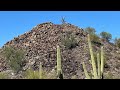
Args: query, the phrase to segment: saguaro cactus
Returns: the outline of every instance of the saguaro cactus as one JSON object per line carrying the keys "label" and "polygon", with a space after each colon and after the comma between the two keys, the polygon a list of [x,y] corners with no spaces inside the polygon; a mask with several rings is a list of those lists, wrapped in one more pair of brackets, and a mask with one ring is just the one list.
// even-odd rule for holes
{"label": "saguaro cactus", "polygon": [[[104,65],[104,58],[103,47],[101,47],[101,63],[100,61],[100,57],[98,52],[97,55],[97,65],[96,65],[94,57],[91,43],[90,39],[90,35],[88,33],[88,43],[91,57],[91,61],[90,61],[92,65],[92,67],[93,71],[92,69],[93,74],[92,72],[93,77],[91,77],[91,78],[96,79],[101,79],[103,75]],[[85,75],[87,79],[91,79],[90,78],[90,77],[87,72],[86,68],[84,64],[84,61],[83,63],[83,67]],[[96,66],[97,66],[97,67],[96,68]]]}
{"label": "saguaro cactus", "polygon": [[91,63],[92,65],[94,78],[97,79],[98,77],[97,78],[97,74],[96,70],[97,72],[96,68],[96,64],[94,58],[92,47],[90,39],[90,35],[88,33],[88,41],[89,47],[91,58]]}
{"label": "saguaro cactus", "polygon": [[104,65],[104,56],[103,47],[101,47],[101,78],[103,78]]}
{"label": "saguaro cactus", "polygon": [[39,71],[39,78],[42,79],[43,79],[43,75],[42,64],[40,62]]}
{"label": "saguaro cactus", "polygon": [[100,78],[101,74],[101,73],[100,66],[101,68],[100,63],[100,57],[98,52],[97,54],[97,60],[98,72],[98,78]]}
{"label": "saguaro cactus", "polygon": [[60,68],[62,68],[61,65],[61,59],[60,48],[61,47],[57,46],[57,75],[59,79],[63,79],[62,69]]}
{"label": "saguaro cactus", "polygon": [[83,67],[85,75],[87,79],[91,79],[91,78],[88,73],[85,66],[84,61],[83,63]]}

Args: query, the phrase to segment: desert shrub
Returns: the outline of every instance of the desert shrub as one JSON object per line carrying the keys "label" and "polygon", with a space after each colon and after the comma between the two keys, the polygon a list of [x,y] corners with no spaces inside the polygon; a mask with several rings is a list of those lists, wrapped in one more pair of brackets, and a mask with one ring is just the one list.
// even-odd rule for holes
{"label": "desert shrub", "polygon": [[120,48],[120,38],[115,38],[114,42],[116,46]]}
{"label": "desert shrub", "polygon": [[9,78],[7,74],[5,73],[0,72],[0,79],[8,79]]}
{"label": "desert shrub", "polygon": [[88,27],[84,29],[84,31],[91,35],[91,34],[95,34],[96,30],[95,29],[91,27]]}
{"label": "desert shrub", "polygon": [[28,69],[25,73],[25,78],[28,79],[39,79],[39,72],[37,71],[31,70],[33,69]]}
{"label": "desert shrub", "polygon": [[91,27],[88,27],[83,30],[88,33],[90,36],[90,37],[92,44],[96,44],[100,46],[101,44],[99,39],[100,39],[98,35],[95,33],[97,31],[95,29]]}
{"label": "desert shrub", "polygon": [[110,33],[106,32],[104,32],[104,31],[100,33],[100,36],[104,39],[108,41],[110,41],[112,39],[112,35]]}
{"label": "desert shrub", "polygon": [[100,41],[100,40],[99,36],[95,34],[91,34],[90,37],[91,41],[93,44],[102,45]]}
{"label": "desert shrub", "polygon": [[22,50],[16,49],[18,48],[11,47],[9,46],[8,48],[8,46],[3,49],[3,54],[7,61],[7,62],[12,69],[16,72],[17,72],[22,69],[22,64],[24,61],[23,62],[24,56],[25,54],[23,53],[26,53]]}
{"label": "desert shrub", "polygon": [[71,33],[67,33],[65,37],[62,37],[62,43],[67,49],[71,49],[76,47],[77,45],[78,47],[78,43],[77,40],[76,40],[74,35]]}

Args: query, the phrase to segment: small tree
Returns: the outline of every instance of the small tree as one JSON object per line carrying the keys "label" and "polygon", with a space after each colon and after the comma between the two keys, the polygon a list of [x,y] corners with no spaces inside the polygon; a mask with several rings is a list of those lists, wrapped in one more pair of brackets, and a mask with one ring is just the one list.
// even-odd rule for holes
{"label": "small tree", "polygon": [[19,72],[17,71],[21,70],[23,62],[24,55],[25,55],[23,50],[20,50],[16,48],[12,47],[9,46],[8,48],[8,46],[3,49],[3,54],[11,68],[16,72]]}
{"label": "small tree", "polygon": [[95,34],[96,30],[95,29],[91,27],[87,27],[86,29],[85,27],[85,32],[86,32],[91,35],[91,34]]}
{"label": "small tree", "polygon": [[104,31],[100,33],[100,35],[101,37],[109,42],[112,38],[112,35],[110,33],[106,32],[105,33]]}
{"label": "small tree", "polygon": [[61,20],[62,24],[65,24],[66,22],[64,17],[62,17]]}
{"label": "small tree", "polygon": [[90,38],[93,44],[94,43],[95,44],[96,43],[100,43],[99,37],[96,33],[95,35],[96,30],[95,29],[91,27],[87,27],[86,29],[85,27],[85,32],[87,32],[90,36]]}

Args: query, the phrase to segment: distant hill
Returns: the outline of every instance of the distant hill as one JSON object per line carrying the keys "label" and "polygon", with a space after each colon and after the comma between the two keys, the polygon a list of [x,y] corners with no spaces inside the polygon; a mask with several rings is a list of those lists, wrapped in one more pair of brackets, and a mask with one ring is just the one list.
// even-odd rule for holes
{"label": "distant hill", "polygon": [[[91,69],[91,64],[89,63],[90,57],[89,51],[87,38],[87,34],[83,29],[68,23],[59,25],[58,24],[54,24],[50,22],[46,22],[38,25],[31,30],[31,31],[24,33],[24,34],[14,38],[14,39],[8,42],[2,47],[0,51],[2,52],[2,49],[6,46],[11,46],[16,47],[20,49],[22,48],[23,49],[26,51],[26,55],[25,59],[26,61],[26,65],[22,68],[25,70],[29,68],[27,67],[31,67],[35,70],[37,70],[39,67],[39,63],[42,62],[44,68],[49,71],[55,68],[56,64],[56,46],[59,45],[61,50],[62,60],[62,67],[64,75],[64,78],[70,79],[71,77],[75,75],[80,79],[84,79],[85,77],[82,66],[82,62],[84,61],[86,63],[88,71],[89,70]],[[101,39],[101,43],[104,47],[105,54],[106,60],[105,68],[105,72],[106,74],[109,70],[113,76],[118,77],[120,76],[120,69],[119,71],[120,65],[120,49],[112,44],[106,41],[102,41]],[[75,41],[76,44],[70,47],[68,46],[69,48],[65,47],[65,38],[70,35],[72,35],[69,37],[74,37],[73,42]],[[7,68],[7,65],[3,57],[1,55],[0,58],[0,68],[1,72],[5,71],[10,68]],[[99,45],[95,43],[93,45],[95,55],[96,53],[96,52],[100,50],[100,45]]]}

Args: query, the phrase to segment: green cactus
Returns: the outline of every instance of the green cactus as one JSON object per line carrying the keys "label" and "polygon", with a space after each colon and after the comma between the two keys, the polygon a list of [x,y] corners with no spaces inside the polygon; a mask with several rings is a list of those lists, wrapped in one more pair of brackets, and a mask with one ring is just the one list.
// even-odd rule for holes
{"label": "green cactus", "polygon": [[101,47],[101,77],[102,79],[104,68],[104,56],[103,47]]}
{"label": "green cactus", "polygon": [[60,52],[60,48],[61,47],[57,46],[57,74],[58,78],[63,79],[62,69],[60,68],[62,68],[61,65],[61,57]]}
{"label": "green cactus", "polygon": [[87,79],[91,79],[91,78],[88,73],[86,69],[86,67],[83,61],[83,68],[86,78]]}
{"label": "green cactus", "polygon": [[[97,55],[97,65],[96,65],[94,57],[91,43],[90,39],[90,35],[88,33],[88,43],[90,52],[91,58],[90,64],[92,64],[92,68],[91,72],[92,70],[91,75],[92,73],[93,77],[89,77],[89,76],[85,67],[84,63],[83,62],[83,67],[86,78],[88,79],[92,78],[90,79],[102,79],[103,77],[104,63],[104,56],[103,47],[101,47],[101,62],[100,60],[100,56],[98,52]],[[96,68],[96,66],[97,66],[97,67]]]}
{"label": "green cactus", "polygon": [[91,60],[93,71],[94,78],[97,79],[98,78],[97,75],[96,64],[94,58],[92,47],[90,39],[90,35],[88,33],[88,41],[89,47],[91,58]]}
{"label": "green cactus", "polygon": [[98,52],[97,54],[97,59],[98,71],[98,78],[100,78],[101,73],[101,69],[100,66],[101,68],[100,63],[100,57]]}
{"label": "green cactus", "polygon": [[39,78],[42,79],[43,79],[43,75],[42,64],[40,62],[39,71]]}

